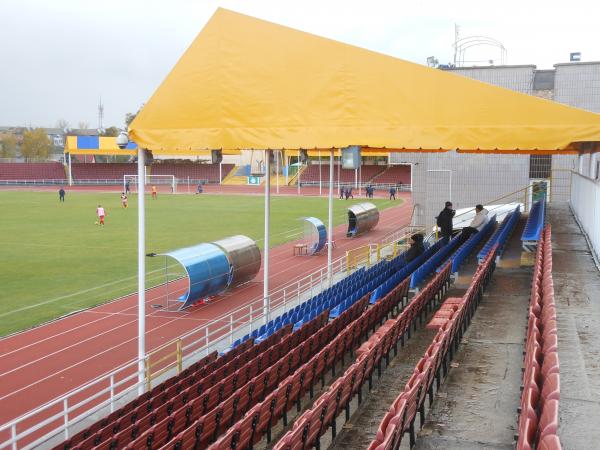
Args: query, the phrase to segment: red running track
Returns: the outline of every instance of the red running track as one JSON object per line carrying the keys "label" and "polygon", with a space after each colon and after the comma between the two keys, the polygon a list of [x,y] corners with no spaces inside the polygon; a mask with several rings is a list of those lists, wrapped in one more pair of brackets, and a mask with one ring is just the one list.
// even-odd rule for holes
{"label": "red running track", "polygon": [[[5,423],[137,357],[137,293],[117,300],[0,340],[0,423]],[[148,290],[146,300],[146,347],[149,351],[240,306],[262,296],[262,269],[255,280],[222,296],[216,297],[207,305],[201,305],[185,312],[158,311],[150,306],[163,296],[164,286]],[[271,249],[270,266],[271,273],[270,284],[271,292],[327,265],[326,251],[320,256],[306,257],[291,256],[294,241]],[[408,224],[412,207],[408,194],[400,194],[406,201],[400,206],[381,211],[380,221],[375,229],[363,236],[353,239],[345,238],[345,225],[337,226],[334,231],[335,247],[333,253],[333,259],[343,256],[347,250],[379,240],[384,236]]]}

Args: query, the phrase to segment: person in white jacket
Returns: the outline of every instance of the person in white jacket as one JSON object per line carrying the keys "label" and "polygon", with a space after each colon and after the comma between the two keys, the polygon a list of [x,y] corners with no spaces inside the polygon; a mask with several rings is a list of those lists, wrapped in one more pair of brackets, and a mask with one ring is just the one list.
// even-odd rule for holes
{"label": "person in white jacket", "polygon": [[484,208],[481,204],[475,206],[476,214],[474,218],[468,227],[464,228],[462,232],[462,241],[464,242],[470,238],[474,234],[480,231],[488,223],[489,219],[488,214],[488,210]]}

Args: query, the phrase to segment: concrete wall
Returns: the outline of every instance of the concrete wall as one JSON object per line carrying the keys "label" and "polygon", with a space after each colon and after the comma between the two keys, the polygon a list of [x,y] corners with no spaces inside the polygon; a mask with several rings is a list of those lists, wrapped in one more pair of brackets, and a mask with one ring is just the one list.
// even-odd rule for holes
{"label": "concrete wall", "polygon": [[448,71],[463,76],[512,90],[528,94],[532,94],[535,71],[535,65],[525,65],[521,66],[503,66],[481,67],[458,68],[446,70]]}
{"label": "concrete wall", "polygon": [[[449,200],[453,202],[455,209],[473,207],[478,203],[487,204],[503,196],[526,186],[529,181],[529,155],[496,155],[464,154],[449,152],[420,154],[411,153],[401,154],[392,154],[392,163],[409,162],[413,164],[413,202],[416,206],[415,210],[414,223],[429,227],[434,225],[436,216],[443,207],[445,201]],[[502,203],[521,200],[523,195],[504,198],[498,203]]]}
{"label": "concrete wall", "polygon": [[595,112],[600,114],[600,62],[561,64],[555,65],[555,87],[554,100],[561,103]]}

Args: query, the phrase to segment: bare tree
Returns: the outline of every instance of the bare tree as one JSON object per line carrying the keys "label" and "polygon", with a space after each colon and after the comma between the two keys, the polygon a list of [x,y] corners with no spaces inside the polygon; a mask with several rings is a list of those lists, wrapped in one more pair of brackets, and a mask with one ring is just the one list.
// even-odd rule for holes
{"label": "bare tree", "polygon": [[85,129],[89,128],[89,123],[84,121],[80,121],[79,123],[78,121],[78,128],[81,129]]}
{"label": "bare tree", "polygon": [[64,130],[68,129],[70,125],[68,121],[64,119],[58,119],[56,123],[56,128],[58,128],[64,131]]}

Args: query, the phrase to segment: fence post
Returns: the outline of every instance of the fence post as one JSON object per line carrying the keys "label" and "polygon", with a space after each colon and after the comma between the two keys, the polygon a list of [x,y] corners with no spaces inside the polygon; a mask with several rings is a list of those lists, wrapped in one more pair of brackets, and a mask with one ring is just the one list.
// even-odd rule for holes
{"label": "fence post", "polygon": [[313,295],[313,283],[312,272],[310,275],[310,296],[312,299]]}
{"label": "fence post", "polygon": [[17,450],[17,439],[16,424],[13,424],[11,427],[11,434],[13,443],[12,444],[12,448],[13,450]]}
{"label": "fence post", "polygon": [[110,411],[111,413],[114,412],[114,373],[112,373],[110,377]]}
{"label": "fence post", "polygon": [[206,354],[207,356],[210,354],[209,343],[209,337],[208,324],[205,329]]}
{"label": "fence post", "polygon": [[250,305],[249,322],[250,325],[249,334],[252,333],[253,329],[253,308],[251,303]]}
{"label": "fence post", "polygon": [[151,391],[151,368],[150,357],[148,354],[145,361],[146,371],[145,369],[146,375],[146,381],[147,391]]}
{"label": "fence post", "polygon": [[177,351],[177,361],[178,373],[181,373],[182,369],[183,360],[182,349],[182,342],[181,338],[179,338],[176,343],[177,348],[176,353]]}
{"label": "fence post", "polygon": [[64,425],[65,427],[64,432],[64,436],[65,440],[69,440],[69,431],[68,426],[69,428],[68,411],[68,398],[63,399],[64,420]]}
{"label": "fence post", "polygon": [[232,345],[233,341],[233,314],[230,314],[230,325],[229,340],[229,344]]}

